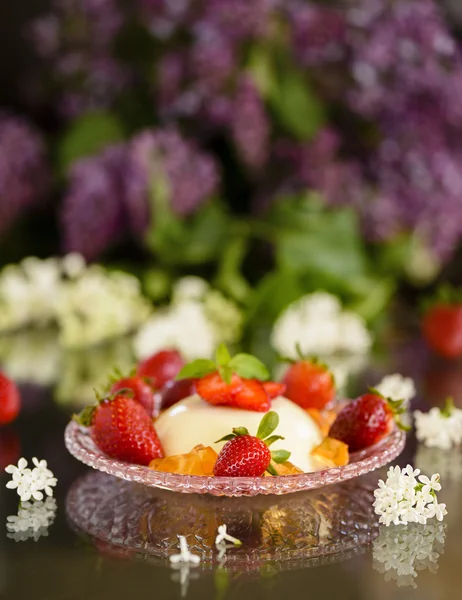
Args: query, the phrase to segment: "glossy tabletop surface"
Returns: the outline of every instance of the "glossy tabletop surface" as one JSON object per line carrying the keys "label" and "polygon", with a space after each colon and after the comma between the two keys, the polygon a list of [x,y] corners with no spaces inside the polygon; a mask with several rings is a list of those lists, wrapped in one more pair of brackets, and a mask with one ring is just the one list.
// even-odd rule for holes
{"label": "glossy tabletop surface", "polygon": [[[426,474],[440,471],[443,487],[438,498],[447,504],[448,514],[444,522],[393,528],[378,528],[371,506],[371,494],[384,470],[377,471],[343,487],[328,486],[322,493],[304,492],[277,497],[224,499],[151,490],[98,473],[78,462],[65,450],[63,432],[74,406],[57,402],[54,387],[29,383],[22,384],[23,412],[14,426],[1,430],[1,463],[20,456],[45,458],[59,480],[56,490],[57,513],[47,530],[44,526],[34,537],[6,531],[6,517],[17,513],[17,494],[4,488],[8,475],[0,474],[0,598],[44,600],[154,598],[222,599],[295,598],[379,599],[388,600],[409,599],[454,600],[462,596],[462,454],[419,448],[411,434],[398,464],[412,462]],[[460,405],[462,401],[462,366],[433,359],[418,340],[405,342],[375,358],[356,385],[375,382],[381,374],[397,371],[415,378],[419,394],[412,404],[422,409],[441,404],[450,393]],[[173,552],[178,535],[185,535],[202,561],[196,568],[174,570],[166,557]],[[244,542],[242,551],[229,550],[221,559],[212,549],[217,526],[225,522]]]}

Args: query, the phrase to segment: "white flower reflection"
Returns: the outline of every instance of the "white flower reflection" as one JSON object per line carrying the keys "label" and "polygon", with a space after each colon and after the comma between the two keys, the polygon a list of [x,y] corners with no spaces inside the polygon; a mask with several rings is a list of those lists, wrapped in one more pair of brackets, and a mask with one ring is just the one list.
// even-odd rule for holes
{"label": "white flower reflection", "polygon": [[48,529],[54,521],[56,514],[57,507],[56,500],[49,496],[45,501],[37,502],[24,502],[20,504],[17,515],[8,516],[6,520],[7,537],[16,541],[16,542],[23,541],[30,539],[37,541],[40,537],[48,535]]}
{"label": "white flower reflection", "polygon": [[434,521],[423,525],[416,523],[405,525],[393,525],[389,527],[381,527],[379,535],[373,542],[373,568],[379,572],[385,574],[385,581],[395,580],[400,587],[405,586],[417,587],[415,580],[419,571],[427,569],[434,574],[438,568],[438,560],[444,549],[446,530],[446,524]]}

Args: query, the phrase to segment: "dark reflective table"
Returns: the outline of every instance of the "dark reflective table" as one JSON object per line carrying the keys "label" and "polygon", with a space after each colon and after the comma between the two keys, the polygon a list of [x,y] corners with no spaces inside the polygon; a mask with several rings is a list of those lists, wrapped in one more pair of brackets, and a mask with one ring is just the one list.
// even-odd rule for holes
{"label": "dark reflective table", "polygon": [[[142,488],[87,469],[68,454],[63,444],[63,433],[79,391],[66,398],[55,384],[40,382],[36,372],[32,382],[22,383],[23,411],[15,425],[0,430],[0,460],[2,467],[20,456],[45,458],[58,478],[56,492],[57,512],[49,527],[42,527],[34,537],[6,530],[6,517],[18,513],[17,494],[4,488],[9,476],[0,474],[0,597],[21,600],[121,599],[186,598],[192,599],[325,598],[352,600],[390,600],[407,599],[456,600],[462,596],[462,451],[448,453],[419,447],[411,435],[398,464],[412,462],[427,474],[440,471],[443,487],[438,498],[447,504],[448,514],[443,524],[433,521],[425,526],[379,528],[371,509],[371,493],[383,471],[366,476],[344,488],[327,488],[314,495],[301,493],[282,497],[248,500],[184,496]],[[415,378],[419,393],[412,405],[423,410],[442,403],[449,393],[462,407],[462,365],[442,362],[430,356],[419,340],[398,342],[371,361],[371,365],[356,381],[357,388],[374,383],[384,374],[397,371]],[[211,550],[217,525],[228,522],[245,542],[242,551],[231,551],[223,561]],[[172,553],[178,535],[185,535],[202,560],[199,566],[186,571],[172,568],[166,556]]]}

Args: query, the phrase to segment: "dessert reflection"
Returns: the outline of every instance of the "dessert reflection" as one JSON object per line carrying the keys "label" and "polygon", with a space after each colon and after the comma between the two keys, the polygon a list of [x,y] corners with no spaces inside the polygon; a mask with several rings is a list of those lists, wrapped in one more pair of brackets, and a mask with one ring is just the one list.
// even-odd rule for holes
{"label": "dessert reflection", "polygon": [[[69,491],[66,502],[66,510],[69,521],[77,533],[86,537],[95,546],[111,547],[116,555],[169,565],[168,558],[178,553],[179,538],[184,536],[190,552],[200,557],[200,564],[195,572],[210,568],[225,568],[230,572],[260,573],[270,563],[276,565],[278,571],[321,564],[344,559],[358,552],[376,537],[378,530],[372,506],[373,490],[377,480],[368,476],[318,490],[281,496],[260,496],[252,498],[236,498],[181,494],[150,488],[118,479],[97,471],[79,479]],[[227,548],[225,554],[215,547],[218,526],[226,523],[228,532],[242,542],[242,546]]]}

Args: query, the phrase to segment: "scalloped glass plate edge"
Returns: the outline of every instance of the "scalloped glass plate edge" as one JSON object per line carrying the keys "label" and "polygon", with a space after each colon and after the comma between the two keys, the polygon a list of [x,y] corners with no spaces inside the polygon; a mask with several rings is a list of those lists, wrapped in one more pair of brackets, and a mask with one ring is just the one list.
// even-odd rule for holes
{"label": "scalloped glass plate edge", "polygon": [[183,493],[210,494],[216,496],[254,496],[260,494],[271,494],[278,495],[313,489],[348,480],[372,471],[387,464],[396,458],[403,450],[406,437],[404,432],[396,428],[383,440],[377,445],[351,455],[349,465],[308,473],[277,477],[244,477],[240,478],[222,477],[204,477],[166,473],[152,470],[145,466],[129,464],[112,459],[103,454],[95,445],[86,431],[72,420],[67,426],[65,432],[65,443],[68,450],[76,459],[93,468],[125,480],[140,483],[147,486]]}

